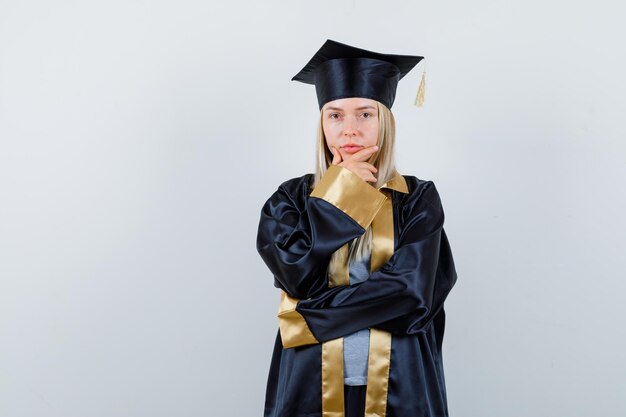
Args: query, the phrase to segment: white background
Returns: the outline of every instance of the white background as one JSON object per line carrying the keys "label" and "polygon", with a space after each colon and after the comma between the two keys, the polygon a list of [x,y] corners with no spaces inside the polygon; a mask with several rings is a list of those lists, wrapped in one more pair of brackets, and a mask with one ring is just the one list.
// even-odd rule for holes
{"label": "white background", "polygon": [[[84,1],[0,1],[0,417],[261,416],[272,347],[276,336],[278,291],[254,246],[261,205],[283,180],[313,172],[317,102],[313,86],[290,81],[327,38],[378,52],[426,56],[400,83],[393,109],[397,122],[397,163],[401,173],[435,181],[445,206],[446,226],[458,271],[458,282],[448,298],[444,358],[450,413],[453,417],[625,416],[626,364],[624,250],[626,246],[626,167],[624,9],[619,2],[559,1],[332,1],[300,2]],[[422,109],[411,105],[426,64],[426,104]]]}

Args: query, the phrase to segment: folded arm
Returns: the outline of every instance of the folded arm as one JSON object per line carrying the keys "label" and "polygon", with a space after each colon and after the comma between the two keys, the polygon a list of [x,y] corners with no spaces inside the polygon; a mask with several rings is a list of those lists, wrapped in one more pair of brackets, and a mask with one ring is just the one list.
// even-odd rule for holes
{"label": "folded arm", "polygon": [[[371,274],[367,280],[347,286],[334,287],[309,299],[295,299],[285,295],[279,309],[279,319],[284,348],[326,341],[347,335],[364,328],[376,327],[398,334],[412,334],[423,330],[430,322],[443,303],[456,280],[456,274],[450,248],[443,228],[444,214],[440,199],[434,183],[429,182],[418,196],[412,196],[411,209],[404,223],[396,250],[387,262]],[[280,318],[296,318],[288,322]]]}
{"label": "folded arm", "polygon": [[332,164],[308,196],[299,194],[305,187],[292,181],[283,183],[266,202],[261,211],[256,244],[257,250],[268,267],[274,275],[274,284],[286,292],[288,296],[298,298],[307,298],[328,287],[327,270],[331,255],[346,243],[363,234],[378,212],[387,197],[356,174],[346,168]]}

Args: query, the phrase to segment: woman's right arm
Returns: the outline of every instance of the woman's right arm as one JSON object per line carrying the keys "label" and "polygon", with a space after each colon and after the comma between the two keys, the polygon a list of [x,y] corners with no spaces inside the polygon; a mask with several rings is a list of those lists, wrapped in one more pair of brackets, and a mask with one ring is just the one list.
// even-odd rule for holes
{"label": "woman's right arm", "polygon": [[261,212],[256,245],[258,252],[274,276],[276,284],[290,296],[301,299],[309,298],[317,292],[328,288],[327,270],[331,255],[346,243],[363,234],[382,206],[387,197],[381,192],[348,169],[338,165],[331,165],[308,197],[301,195],[303,184],[295,181],[288,181],[280,185],[264,205]]}
{"label": "woman's right arm", "polygon": [[443,227],[445,217],[440,197],[433,182],[429,181],[411,194],[404,204],[402,226],[394,252],[384,265],[373,271],[365,281],[331,288],[308,299],[282,298],[278,315],[283,349],[324,342],[351,334],[364,328],[379,328],[401,336],[424,332],[442,309],[444,302],[458,279],[449,243]]}

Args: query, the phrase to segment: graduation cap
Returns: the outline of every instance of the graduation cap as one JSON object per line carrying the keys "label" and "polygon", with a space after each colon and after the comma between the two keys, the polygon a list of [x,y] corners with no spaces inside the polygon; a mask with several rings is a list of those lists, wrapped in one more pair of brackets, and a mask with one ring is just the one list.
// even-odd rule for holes
{"label": "graduation cap", "polygon": [[[294,76],[292,80],[315,85],[320,111],[325,103],[341,98],[356,97],[362,97],[376,100],[384,104],[387,108],[391,108],[394,101],[398,81],[404,77],[412,68],[425,57],[419,56],[383,54],[358,48],[328,39],[299,73]],[[415,102],[417,106],[423,106],[425,87],[425,70],[422,77]]]}

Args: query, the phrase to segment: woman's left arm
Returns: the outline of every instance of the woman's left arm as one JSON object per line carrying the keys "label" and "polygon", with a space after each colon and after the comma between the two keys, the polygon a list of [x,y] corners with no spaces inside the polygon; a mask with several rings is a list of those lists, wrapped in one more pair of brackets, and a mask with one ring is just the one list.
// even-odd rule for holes
{"label": "woman's left arm", "polygon": [[444,213],[435,184],[430,181],[417,200],[412,202],[412,208],[401,233],[398,246],[388,262],[373,272],[367,280],[350,285],[331,288],[313,298],[298,300],[285,294],[282,298],[279,316],[281,335],[284,348],[323,342],[348,335],[358,330],[371,327],[384,329],[397,334],[411,334],[421,331],[428,325],[439,310],[457,278],[449,243],[443,229]]}

